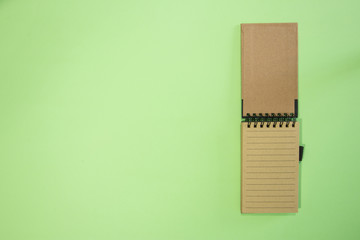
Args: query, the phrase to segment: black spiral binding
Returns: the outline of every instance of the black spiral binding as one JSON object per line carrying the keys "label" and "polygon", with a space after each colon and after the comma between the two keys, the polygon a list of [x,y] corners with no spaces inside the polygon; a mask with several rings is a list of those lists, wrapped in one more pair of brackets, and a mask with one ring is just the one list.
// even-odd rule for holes
{"label": "black spiral binding", "polygon": [[287,114],[287,113],[282,114],[280,113],[277,114],[273,113],[270,114],[266,113],[264,115],[260,113],[258,115],[254,113],[253,115],[247,114],[247,116],[245,120],[247,123],[247,127],[250,128],[252,122],[255,128],[259,127],[261,128],[265,127],[269,128],[272,125],[273,128],[280,127],[280,128],[284,127],[288,128],[289,127],[295,127],[296,117],[294,113]]}

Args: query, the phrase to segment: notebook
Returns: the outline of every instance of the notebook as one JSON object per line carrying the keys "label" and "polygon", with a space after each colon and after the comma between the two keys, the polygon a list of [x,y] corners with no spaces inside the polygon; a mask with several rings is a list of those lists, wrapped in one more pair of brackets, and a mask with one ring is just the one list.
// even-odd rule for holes
{"label": "notebook", "polygon": [[276,23],[272,24],[241,24],[241,55],[242,113],[243,121],[241,125],[241,141],[242,145],[241,162],[241,213],[294,213],[298,211],[299,147],[299,124],[296,120],[298,113],[298,40],[297,23]]}

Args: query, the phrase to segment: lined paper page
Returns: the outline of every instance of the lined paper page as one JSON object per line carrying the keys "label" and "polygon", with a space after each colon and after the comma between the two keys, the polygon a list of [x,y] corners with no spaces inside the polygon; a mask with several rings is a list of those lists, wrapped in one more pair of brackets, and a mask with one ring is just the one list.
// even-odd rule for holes
{"label": "lined paper page", "polygon": [[241,205],[242,213],[294,213],[298,211],[298,184],[299,150],[299,124],[297,121],[294,128],[290,125],[287,129],[284,124],[280,129],[279,124],[274,128],[273,126],[260,128],[258,124],[256,129],[252,123],[249,129],[246,122],[242,122],[242,161],[241,159],[242,174]]}

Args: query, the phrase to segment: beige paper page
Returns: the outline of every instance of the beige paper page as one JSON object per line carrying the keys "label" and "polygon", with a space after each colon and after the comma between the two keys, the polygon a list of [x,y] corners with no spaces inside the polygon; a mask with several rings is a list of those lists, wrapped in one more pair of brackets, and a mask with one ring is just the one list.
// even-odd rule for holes
{"label": "beige paper page", "polygon": [[298,212],[298,193],[299,161],[299,123],[295,122],[295,127],[292,127],[291,123],[289,127],[285,127],[285,123],[280,129],[279,122],[275,128],[273,126],[260,128],[259,123],[255,129],[253,122],[249,129],[246,122],[242,122],[242,137],[241,186],[241,209],[242,213],[294,213]]}

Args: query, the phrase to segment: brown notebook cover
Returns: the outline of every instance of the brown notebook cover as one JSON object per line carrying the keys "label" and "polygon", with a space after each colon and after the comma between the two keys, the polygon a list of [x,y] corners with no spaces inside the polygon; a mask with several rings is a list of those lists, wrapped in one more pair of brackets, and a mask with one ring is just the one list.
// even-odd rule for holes
{"label": "brown notebook cover", "polygon": [[242,88],[242,111],[243,117],[249,115],[258,114],[272,113],[276,114],[281,113],[293,114],[297,115],[298,83],[298,42],[297,23],[271,23],[267,24],[241,24],[241,46]]}
{"label": "brown notebook cover", "polygon": [[294,213],[298,211],[299,146],[299,124],[296,120],[297,114],[298,82],[298,56],[297,23],[280,23],[278,24],[241,24],[241,39],[242,51],[241,55],[242,73],[242,113],[246,121],[242,122],[241,133],[242,148],[241,161],[241,213]]}

